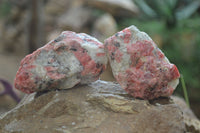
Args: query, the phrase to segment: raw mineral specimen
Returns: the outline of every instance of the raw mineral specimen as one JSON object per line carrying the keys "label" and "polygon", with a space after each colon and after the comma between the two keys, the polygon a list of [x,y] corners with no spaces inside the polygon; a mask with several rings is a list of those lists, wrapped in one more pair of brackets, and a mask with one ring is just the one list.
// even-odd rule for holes
{"label": "raw mineral specimen", "polygon": [[105,40],[105,46],[109,59],[114,76],[118,82],[128,93],[134,97],[138,98],[147,99],[152,99],[157,98],[162,96],[166,97],[171,95],[179,82],[178,78],[180,77],[179,71],[175,65],[170,63],[163,53],[146,33],[139,31],[135,26],[131,26],[117,33],[111,37]]}
{"label": "raw mineral specimen", "polygon": [[37,50],[31,54],[26,56],[21,62],[20,67],[16,75],[15,82],[15,87],[20,90],[26,93],[31,93],[36,91],[40,91],[48,89],[65,89],[70,88],[78,84],[86,84],[93,81],[97,80],[105,68],[107,63],[106,55],[104,49],[104,45],[96,39],[86,34],[82,33],[77,34],[74,32],[69,31],[65,31],[56,39],[51,41],[43,47]]}

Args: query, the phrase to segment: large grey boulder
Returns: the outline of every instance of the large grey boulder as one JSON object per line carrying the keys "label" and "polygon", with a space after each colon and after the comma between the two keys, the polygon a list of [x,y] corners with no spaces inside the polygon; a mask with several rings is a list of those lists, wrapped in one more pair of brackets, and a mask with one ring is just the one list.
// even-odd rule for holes
{"label": "large grey boulder", "polygon": [[0,132],[5,133],[182,133],[188,131],[184,122],[184,116],[178,105],[174,103],[172,99],[162,99],[151,101],[135,99],[131,97],[117,84],[111,82],[97,81],[89,85],[81,86],[76,86],[72,89],[57,91],[52,91],[41,94],[34,93],[26,96],[16,108],[0,116]]}

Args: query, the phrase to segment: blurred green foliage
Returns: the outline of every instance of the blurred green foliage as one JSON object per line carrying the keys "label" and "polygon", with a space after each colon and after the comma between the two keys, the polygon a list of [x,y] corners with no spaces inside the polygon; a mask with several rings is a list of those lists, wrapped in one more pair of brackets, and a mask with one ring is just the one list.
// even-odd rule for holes
{"label": "blurred green foliage", "polygon": [[134,0],[134,1],[138,6],[143,13],[144,16],[149,19],[154,18],[156,18],[164,20],[167,28],[174,28],[176,25],[177,27],[177,22],[180,20],[189,18],[192,15],[198,10],[200,3],[200,1],[198,0]]}
{"label": "blurred green foliage", "polygon": [[4,0],[0,1],[0,18],[6,17],[10,12],[11,10],[11,3],[7,0]]}

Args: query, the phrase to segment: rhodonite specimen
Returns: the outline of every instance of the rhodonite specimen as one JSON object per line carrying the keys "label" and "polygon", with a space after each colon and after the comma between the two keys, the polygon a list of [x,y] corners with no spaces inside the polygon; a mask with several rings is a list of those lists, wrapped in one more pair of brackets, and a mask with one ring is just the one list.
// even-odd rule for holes
{"label": "rhodonite specimen", "polygon": [[40,91],[48,89],[64,89],[71,88],[77,84],[85,84],[89,83],[98,79],[100,75],[106,67],[107,61],[106,55],[104,51],[104,45],[96,39],[86,34],[82,33],[77,34],[74,32],[69,31],[65,31],[56,39],[51,41],[41,48],[40,48],[31,54],[26,56],[21,62],[20,67],[16,75],[15,82],[15,87],[20,90],[26,93],[31,93],[36,91]]}
{"label": "rhodonite specimen", "polygon": [[136,98],[148,99],[152,99],[160,97],[167,97],[171,95],[179,82],[178,78],[180,77],[179,71],[175,65],[170,63],[163,53],[146,33],[139,31],[135,26],[131,26],[117,33],[111,37],[105,40],[105,46],[114,76],[119,84],[131,95]]}

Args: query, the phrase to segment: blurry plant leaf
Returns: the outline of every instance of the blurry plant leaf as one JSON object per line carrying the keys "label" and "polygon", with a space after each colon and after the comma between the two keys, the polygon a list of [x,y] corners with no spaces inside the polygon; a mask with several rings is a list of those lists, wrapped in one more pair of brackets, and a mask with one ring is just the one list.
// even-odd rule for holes
{"label": "blurry plant leaf", "polygon": [[0,7],[0,18],[3,17],[7,16],[10,12],[11,10],[11,3],[8,1],[5,0],[1,2]]}
{"label": "blurry plant leaf", "polygon": [[181,77],[179,78],[181,78],[181,82],[184,94],[185,100],[189,108],[190,106],[190,102],[189,101],[187,89],[185,83],[183,75],[181,73]]}
{"label": "blurry plant leaf", "polygon": [[196,12],[200,5],[200,1],[194,1],[191,3],[187,6],[186,6],[178,11],[177,11],[176,15],[177,19],[180,19],[178,20],[189,18],[192,14]]}
{"label": "blurry plant leaf", "polygon": [[169,8],[174,9],[175,9],[177,2],[177,0],[166,0],[167,4],[168,4]]}
{"label": "blurry plant leaf", "polygon": [[169,17],[171,14],[171,12],[168,6],[164,0],[155,0],[155,2],[157,9],[157,13],[160,14],[161,18],[163,16],[165,16]]}
{"label": "blurry plant leaf", "polygon": [[157,9],[156,11],[158,15],[159,13],[160,17],[168,18],[172,18],[174,14],[174,9],[176,8],[177,0],[154,0],[154,2],[153,2],[155,6],[154,8]]}
{"label": "blurry plant leaf", "polygon": [[145,14],[149,17],[153,18],[157,16],[156,12],[143,0],[134,0],[134,1],[142,11],[144,14]]}

